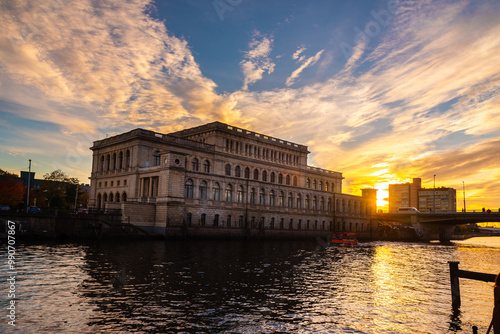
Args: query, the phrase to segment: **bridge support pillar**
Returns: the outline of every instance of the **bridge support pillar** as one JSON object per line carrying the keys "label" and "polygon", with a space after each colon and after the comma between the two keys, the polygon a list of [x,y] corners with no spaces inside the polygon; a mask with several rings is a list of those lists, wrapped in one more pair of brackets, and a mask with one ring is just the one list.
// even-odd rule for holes
{"label": "bridge support pillar", "polygon": [[439,240],[442,242],[449,242],[451,239],[453,235],[455,228],[455,226],[453,225],[441,225],[438,227],[439,231]]}
{"label": "bridge support pillar", "polygon": [[454,225],[447,225],[432,223],[423,223],[418,221],[416,217],[412,217],[412,225],[416,233],[421,240],[428,241],[434,238],[438,239],[442,242],[449,242],[452,238],[455,227]]}

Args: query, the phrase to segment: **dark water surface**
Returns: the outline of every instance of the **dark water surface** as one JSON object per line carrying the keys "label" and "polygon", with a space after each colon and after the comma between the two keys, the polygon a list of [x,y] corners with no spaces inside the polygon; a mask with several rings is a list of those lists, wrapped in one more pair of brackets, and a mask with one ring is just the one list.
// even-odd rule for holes
{"label": "dark water surface", "polygon": [[[493,302],[493,284],[461,279],[462,306],[459,312],[452,311],[448,261],[460,261],[460,269],[491,273],[500,272],[500,238],[478,238],[450,245],[382,242],[367,243],[354,247],[333,247],[325,249],[316,241],[299,242],[265,241],[180,241],[104,242],[92,244],[67,244],[17,245],[16,330],[7,324],[7,285],[4,278],[1,299],[2,318],[0,332],[37,333],[275,333],[472,333],[472,325],[478,326],[481,333],[485,333],[490,322]],[[0,252],[2,273],[7,273],[7,250],[4,243]]]}

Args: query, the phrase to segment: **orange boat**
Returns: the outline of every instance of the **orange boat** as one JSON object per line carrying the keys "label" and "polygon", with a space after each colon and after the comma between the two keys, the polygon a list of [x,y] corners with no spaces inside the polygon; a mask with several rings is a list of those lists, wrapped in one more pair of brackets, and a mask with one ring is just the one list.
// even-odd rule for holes
{"label": "orange boat", "polygon": [[334,244],[358,245],[358,240],[356,239],[356,235],[355,233],[341,232],[333,232],[332,234],[331,243]]}

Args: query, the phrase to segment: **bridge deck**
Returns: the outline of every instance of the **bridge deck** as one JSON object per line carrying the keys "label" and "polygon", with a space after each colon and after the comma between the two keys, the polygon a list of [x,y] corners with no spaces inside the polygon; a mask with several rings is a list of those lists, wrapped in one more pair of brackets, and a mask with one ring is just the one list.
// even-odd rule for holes
{"label": "bridge deck", "polygon": [[405,223],[411,223],[417,221],[420,223],[436,223],[450,225],[457,225],[470,223],[493,222],[500,222],[500,212],[485,213],[483,212],[451,212],[449,213],[387,213],[377,214],[377,219],[384,221],[393,221]]}

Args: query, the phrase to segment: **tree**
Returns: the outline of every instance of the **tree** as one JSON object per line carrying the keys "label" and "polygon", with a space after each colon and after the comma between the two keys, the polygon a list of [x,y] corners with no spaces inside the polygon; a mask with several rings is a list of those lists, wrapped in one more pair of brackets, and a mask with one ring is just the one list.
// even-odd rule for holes
{"label": "tree", "polygon": [[19,175],[17,174],[11,173],[2,169],[0,169],[0,179],[13,178],[19,178]]}
{"label": "tree", "polygon": [[17,207],[18,204],[23,201],[26,191],[21,181],[17,180],[13,177],[8,178],[0,179],[0,204],[8,205],[12,208]]}
{"label": "tree", "polygon": [[73,202],[74,198],[79,182],[77,178],[71,178],[61,170],[59,169],[49,173],[45,174],[41,189],[44,195],[48,201],[48,206],[53,207],[58,207],[69,208]]}

